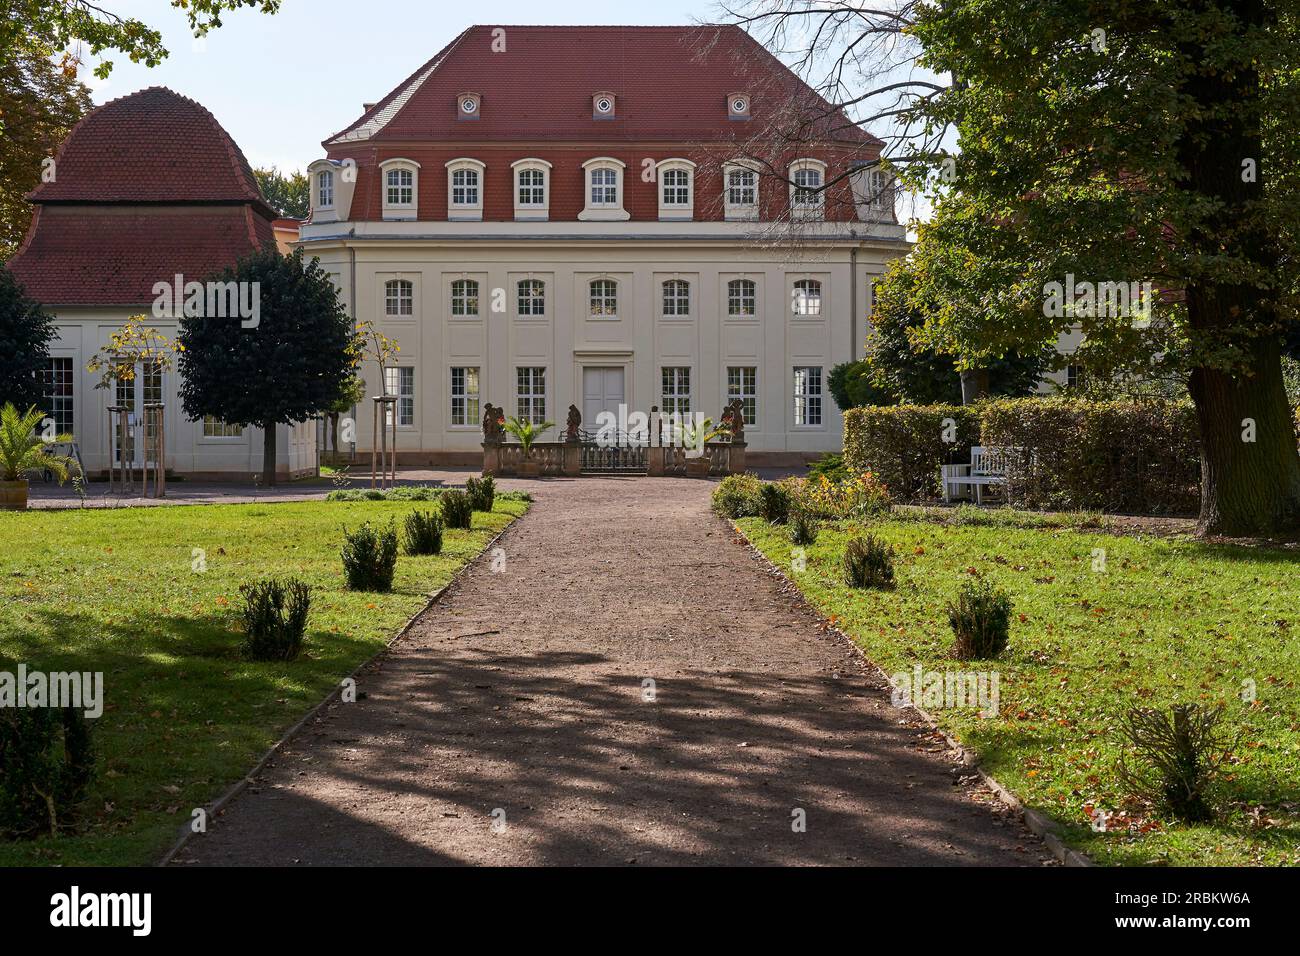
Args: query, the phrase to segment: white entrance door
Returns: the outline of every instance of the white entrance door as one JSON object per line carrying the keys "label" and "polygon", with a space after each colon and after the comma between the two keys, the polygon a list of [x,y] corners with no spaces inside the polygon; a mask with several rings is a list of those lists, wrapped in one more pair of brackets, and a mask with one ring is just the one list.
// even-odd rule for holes
{"label": "white entrance door", "polygon": [[617,418],[619,411],[619,406],[625,402],[624,375],[624,367],[583,367],[583,429],[592,433],[599,429],[598,417],[602,411],[610,412]]}

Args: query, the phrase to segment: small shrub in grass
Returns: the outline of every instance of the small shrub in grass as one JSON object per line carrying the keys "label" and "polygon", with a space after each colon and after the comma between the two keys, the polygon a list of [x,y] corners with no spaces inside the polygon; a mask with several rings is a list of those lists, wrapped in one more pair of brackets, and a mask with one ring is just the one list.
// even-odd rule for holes
{"label": "small shrub in grass", "polygon": [[766,483],[761,486],[759,497],[759,516],[770,524],[785,524],[789,518],[791,505],[791,497],[788,489],[783,485],[776,483]]}
{"label": "small shrub in grass", "polygon": [[398,542],[395,522],[390,520],[389,525],[382,531],[378,531],[365,521],[355,532],[344,531],[345,543],[341,553],[348,589],[358,591],[389,592],[391,588],[397,559]]}
{"label": "small shrub in grass", "polygon": [[1123,785],[1135,796],[1187,822],[1206,822],[1213,819],[1214,811],[1209,801],[1209,793],[1222,765],[1230,758],[1236,738],[1221,727],[1224,714],[1223,705],[1178,704],[1168,711],[1139,707],[1130,708],[1120,721],[1120,735],[1131,751],[1120,759],[1118,774]]}
{"label": "small shrub in grass", "polygon": [[493,507],[496,492],[494,476],[487,475],[480,478],[469,477],[466,481],[466,493],[471,500],[472,511],[491,512]]}
{"label": "small shrub in grass", "polygon": [[789,514],[789,537],[792,544],[799,546],[810,546],[815,543],[819,529],[818,520],[803,510],[795,510]]}
{"label": "small shrub in grass", "polygon": [[745,473],[725,476],[712,494],[712,505],[715,512],[724,517],[730,519],[757,516],[760,512],[760,495],[763,484],[755,474]]}
{"label": "small shrub in grass", "polygon": [[442,515],[445,526],[450,529],[460,529],[467,530],[471,528],[472,516],[474,510],[470,497],[463,491],[452,489],[444,492],[441,497]]}
{"label": "small shrub in grass", "polygon": [[242,651],[250,659],[263,661],[287,661],[296,659],[301,651],[310,607],[310,587],[297,578],[282,581],[267,579],[241,585],[240,591],[244,598],[243,621],[245,638]]}
{"label": "small shrub in grass", "polygon": [[843,558],[846,585],[856,588],[892,588],[895,580],[893,565],[894,552],[892,547],[871,534],[851,539],[846,546]]}
{"label": "small shrub in grass", "polygon": [[953,653],[959,659],[986,659],[995,657],[1007,647],[1013,602],[1005,592],[982,578],[965,583],[958,595],[956,603],[948,605],[949,621],[956,638]]}
{"label": "small shrub in grass", "polygon": [[83,710],[75,708],[6,708],[0,709],[0,835],[13,839],[27,839],[42,835],[56,836],[76,823],[79,807],[96,775],[95,758],[88,721]]}
{"label": "small shrub in grass", "polygon": [[438,555],[442,550],[443,524],[442,519],[436,514],[432,512],[412,511],[405,519],[405,535],[404,550],[407,555]]}

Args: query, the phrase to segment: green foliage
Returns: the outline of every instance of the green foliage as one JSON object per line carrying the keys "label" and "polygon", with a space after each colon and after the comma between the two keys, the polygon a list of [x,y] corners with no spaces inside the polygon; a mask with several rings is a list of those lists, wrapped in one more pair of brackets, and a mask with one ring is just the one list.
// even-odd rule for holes
{"label": "green foliage", "polygon": [[252,170],[263,198],[280,216],[304,220],[310,213],[310,179],[304,172],[295,170],[287,175],[281,173],[276,167],[260,168]]}
{"label": "green foliage", "polygon": [[734,520],[742,517],[757,516],[760,512],[760,496],[763,483],[755,474],[745,473],[725,476],[719,483],[712,496],[712,505],[715,512],[723,517]]}
{"label": "green foliage", "polygon": [[956,639],[952,654],[959,659],[990,659],[999,655],[1008,644],[1013,604],[1008,594],[983,577],[966,582],[959,591],[956,602],[948,605],[948,619]]}
{"label": "green foliage", "polygon": [[95,777],[95,755],[88,722],[82,710],[70,708],[31,707],[27,708],[7,707],[0,710],[0,833],[9,838],[28,839],[44,834],[55,836],[71,827],[76,821],[79,807]]}
{"label": "green foliage", "polygon": [[240,592],[245,602],[242,614],[244,638],[242,649],[245,656],[252,660],[263,661],[294,661],[301,653],[311,602],[310,587],[300,579],[290,578],[286,580],[264,579],[241,585]]}
{"label": "green foliage", "polygon": [[899,396],[895,393],[879,387],[874,383],[871,366],[865,359],[836,364],[830,371],[827,381],[828,388],[837,406],[842,410],[865,406],[898,404]]}
{"label": "green foliage", "polygon": [[789,526],[788,533],[790,542],[796,546],[810,546],[815,543],[819,532],[819,521],[803,509],[794,509],[789,516]]}
{"label": "green foliage", "polygon": [[425,485],[407,486],[403,485],[387,489],[340,489],[330,492],[326,497],[326,501],[434,501],[443,493],[443,489]]}
{"label": "green foliage", "polygon": [[843,555],[845,583],[852,588],[891,588],[895,583],[894,562],[894,551],[891,545],[871,534],[850,539],[846,546]]}
{"label": "green foliage", "polygon": [[341,554],[348,589],[355,591],[386,592],[391,590],[397,560],[398,544],[395,522],[391,520],[383,531],[377,531],[366,521],[354,532],[344,531],[345,542]]}
{"label": "green foliage", "polygon": [[440,497],[442,517],[447,528],[467,530],[471,528],[474,509],[471,499],[466,492],[455,489],[447,489]]}
{"label": "green foliage", "polygon": [[437,514],[429,511],[412,511],[405,519],[405,534],[404,549],[406,554],[414,556],[419,555],[436,555],[441,552],[443,541],[443,521]]}
{"label": "green foliage", "polygon": [[476,511],[487,512],[492,511],[496,492],[494,476],[486,475],[481,478],[469,477],[466,481],[466,493],[470,498],[472,509]]}
{"label": "green foliage", "polygon": [[785,485],[778,483],[763,483],[759,489],[758,504],[758,515],[770,524],[784,524],[788,519],[791,506],[791,497],[789,489]]}
{"label": "green foliage", "polygon": [[5,357],[0,364],[0,404],[9,403],[21,408],[44,405],[45,401],[41,375],[48,365],[50,344],[58,334],[52,316],[43,310],[39,304],[25,296],[23,289],[9,270],[0,263],[0,355]]}
{"label": "green foliage", "polygon": [[[27,471],[48,470],[62,483],[67,480],[72,459],[49,452],[40,430],[46,414],[32,407],[22,414],[9,402],[0,408],[0,481],[18,481]],[[53,442],[60,443],[72,441],[71,434],[54,435]]]}
{"label": "green foliage", "polygon": [[1204,822],[1213,819],[1215,814],[1209,800],[1210,791],[1224,765],[1231,757],[1236,738],[1222,728],[1225,710],[1222,705],[1176,704],[1168,712],[1148,707],[1131,707],[1120,722],[1120,735],[1130,751],[1121,758],[1118,770],[1120,778],[1131,794],[1185,822]]}
{"label": "green foliage", "polygon": [[823,476],[805,479],[796,477],[786,479],[781,483],[790,496],[792,506],[814,517],[831,520],[850,518],[869,518],[891,511],[892,499],[887,489],[874,474],[867,472],[859,475],[851,475],[839,481],[833,481]]}
{"label": "green foliage", "polygon": [[852,476],[852,471],[845,462],[842,454],[832,453],[827,453],[810,464],[808,468],[808,477],[812,479],[824,477],[833,482],[838,482],[846,480]]}
{"label": "green foliage", "polygon": [[545,431],[554,426],[555,422],[547,421],[535,423],[530,419],[521,419],[511,415],[503,426],[504,430],[518,439],[521,446],[524,459],[528,458],[532,446]]}
{"label": "green foliage", "polygon": [[894,497],[904,501],[934,498],[939,494],[940,464],[969,462],[970,448],[979,443],[979,412],[977,407],[948,405],[924,406],[903,406],[853,409],[845,413],[844,459],[855,473],[871,472],[886,486]]}

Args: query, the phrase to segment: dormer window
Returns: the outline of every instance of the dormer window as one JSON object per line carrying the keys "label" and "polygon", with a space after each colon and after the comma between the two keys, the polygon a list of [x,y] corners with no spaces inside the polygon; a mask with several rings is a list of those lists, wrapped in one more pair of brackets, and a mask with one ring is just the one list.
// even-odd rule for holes
{"label": "dormer window", "polygon": [[317,204],[318,208],[332,208],[334,204],[334,179],[332,170],[324,170],[317,174],[318,200]]}
{"label": "dormer window", "polygon": [[732,93],[727,98],[727,105],[729,120],[748,120],[751,116],[751,102],[749,96],[744,93]]}
{"label": "dormer window", "polygon": [[799,219],[820,219],[824,212],[824,194],[827,166],[823,161],[812,159],[799,159],[790,165],[790,200],[792,217]]}
{"label": "dormer window", "polygon": [[393,158],[380,163],[383,189],[383,218],[387,220],[412,220],[417,218],[418,196],[418,173],[420,166],[415,161],[403,158]]}
{"label": "dormer window", "polygon": [[584,163],[586,186],[586,206],[577,218],[583,221],[623,221],[631,218],[623,208],[623,179],[625,163],[609,157],[600,157]]}
{"label": "dormer window", "polygon": [[656,167],[659,184],[659,207],[658,214],[660,220],[689,220],[693,218],[694,181],[695,163],[684,159],[670,159],[659,162]]}
{"label": "dormer window", "polygon": [[468,158],[457,158],[445,164],[448,171],[448,221],[477,221],[482,219],[485,164],[479,160]]}
{"label": "dormer window", "polygon": [[607,92],[598,92],[592,97],[593,119],[601,120],[614,118],[616,114],[616,99],[613,93]]}
{"label": "dormer window", "polygon": [[514,204],[516,220],[547,220],[549,216],[549,183],[552,164],[544,160],[533,158],[528,158],[512,163],[515,181],[515,191]]}
{"label": "dormer window", "polygon": [[755,165],[746,161],[739,160],[724,164],[724,210],[726,221],[752,221],[759,219],[758,190],[759,173]]}
{"label": "dormer window", "polygon": [[479,93],[467,92],[459,95],[457,99],[458,120],[477,120],[481,114],[482,99]]}
{"label": "dormer window", "polygon": [[317,223],[332,222],[347,218],[350,212],[356,179],[355,175],[349,175],[349,171],[355,171],[356,165],[353,159],[336,160],[318,159],[308,165],[307,171],[312,220]]}

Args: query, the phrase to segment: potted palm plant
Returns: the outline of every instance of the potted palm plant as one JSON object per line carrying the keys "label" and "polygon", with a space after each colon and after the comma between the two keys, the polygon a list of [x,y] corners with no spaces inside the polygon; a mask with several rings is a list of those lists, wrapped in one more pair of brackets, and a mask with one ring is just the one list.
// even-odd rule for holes
{"label": "potted palm plant", "polygon": [[518,439],[521,447],[522,457],[519,473],[521,477],[538,477],[541,473],[541,463],[530,458],[531,449],[536,440],[545,431],[554,426],[554,422],[533,423],[530,419],[522,419],[512,416],[504,424],[504,430]]}
{"label": "potted palm plant", "polygon": [[[69,458],[49,453],[45,439],[36,431],[46,415],[33,406],[21,414],[12,403],[6,403],[0,410],[0,510],[26,510],[28,500],[28,482],[23,476],[27,471],[44,470],[56,475],[61,485],[68,477]],[[65,434],[53,437],[52,442],[71,442],[73,437]]]}
{"label": "potted palm plant", "polygon": [[685,462],[686,476],[704,478],[708,476],[710,461],[705,449],[707,442],[727,432],[727,430],[716,426],[710,417],[695,422],[687,421],[680,426],[679,433],[685,449],[697,449],[700,454],[693,456],[688,452]]}

